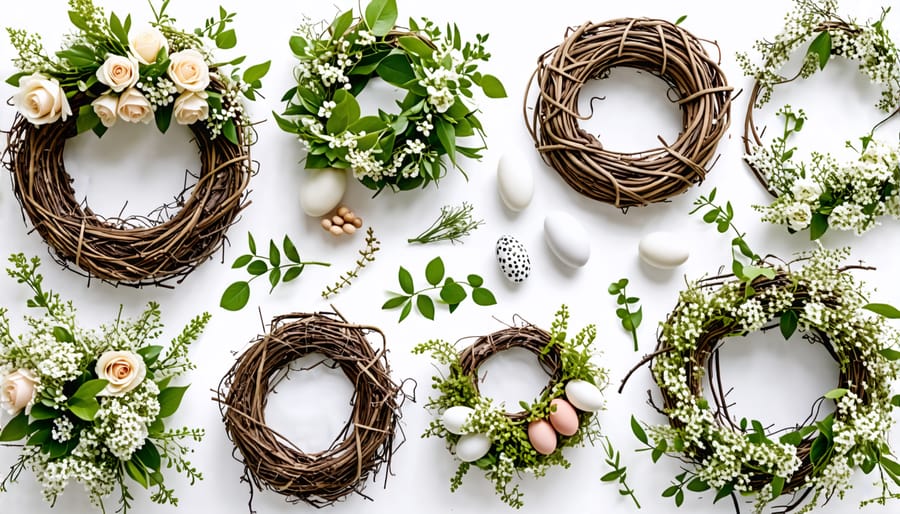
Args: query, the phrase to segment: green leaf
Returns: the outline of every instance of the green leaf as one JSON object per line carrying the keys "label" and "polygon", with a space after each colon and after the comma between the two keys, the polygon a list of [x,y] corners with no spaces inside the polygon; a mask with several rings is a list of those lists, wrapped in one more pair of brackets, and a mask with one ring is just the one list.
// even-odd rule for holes
{"label": "green leaf", "polygon": [[268,280],[269,280],[271,286],[270,291],[270,295],[281,279],[281,268],[273,268],[269,274]]}
{"label": "green leaf", "polygon": [[47,441],[51,440],[53,429],[52,427],[45,427],[34,432],[28,439],[25,444],[29,446],[39,446],[43,445]]}
{"label": "green leaf", "polygon": [[374,36],[385,36],[395,25],[398,15],[397,5],[395,0],[372,0],[366,8],[364,16],[366,25]]}
{"label": "green leaf", "polygon": [[401,289],[407,294],[411,295],[415,292],[414,285],[412,276],[408,270],[401,266],[398,273],[398,278]]}
{"label": "green leaf", "polygon": [[679,25],[686,20],[687,16],[688,15],[682,15],[676,20],[675,24],[676,26]]}
{"label": "green leaf", "polygon": [[158,399],[160,406],[160,411],[158,417],[161,419],[171,416],[176,412],[180,404],[185,393],[189,386],[178,386],[176,387],[169,387],[160,392]]}
{"label": "green leaf", "polygon": [[793,310],[787,310],[781,314],[779,324],[781,333],[786,341],[793,335],[797,328],[799,319],[797,312]]}
{"label": "green leaf", "polygon": [[883,454],[879,461],[882,467],[890,473],[895,476],[900,476],[900,464],[889,458]]}
{"label": "green leaf", "polygon": [[698,477],[696,477],[687,484],[687,488],[691,491],[696,492],[702,492],[711,489],[707,482],[703,480]]}
{"label": "green leaf", "polygon": [[220,301],[220,307],[230,311],[237,311],[243,308],[248,303],[250,295],[250,287],[248,282],[244,281],[239,281],[230,285],[223,294]]}
{"label": "green leaf", "polygon": [[79,108],[76,121],[76,130],[78,134],[91,130],[100,123],[100,119],[94,111],[91,105],[87,104]]}
{"label": "green leaf", "polygon": [[743,274],[747,281],[751,281],[759,276],[763,276],[769,279],[773,279],[775,276],[775,270],[771,268],[767,267],[761,267],[749,265],[743,266]]}
{"label": "green leaf", "polygon": [[891,400],[891,404],[895,407],[900,407],[900,394],[898,394],[893,396]]}
{"label": "green leaf", "polygon": [[413,36],[402,36],[398,38],[399,45],[410,53],[426,58],[430,58],[435,50],[432,47],[422,41],[419,37]]}
{"label": "green leaf", "polygon": [[303,272],[304,266],[295,266],[288,268],[284,274],[283,279],[282,277],[283,282],[290,282],[294,280]]}
{"label": "green leaf", "polygon": [[845,388],[836,388],[829,391],[824,394],[824,398],[835,400],[840,398],[847,394],[849,390]]}
{"label": "green leaf", "polygon": [[880,354],[887,359],[892,361],[900,359],[900,351],[888,348],[884,348],[878,351]]}
{"label": "green leaf", "polygon": [[160,345],[148,345],[137,350],[137,353],[141,356],[145,363],[149,366],[157,361],[162,351],[163,347]]}
{"label": "green leaf", "polygon": [[807,54],[816,56],[818,60],[819,69],[824,69],[830,58],[832,47],[832,39],[829,32],[827,30],[822,32],[813,40],[808,49]]}
{"label": "green leaf", "polygon": [[237,39],[236,34],[234,29],[228,29],[218,34],[215,39],[216,46],[221,49],[230,49],[235,47],[237,43]]}
{"label": "green leaf", "polygon": [[426,318],[430,320],[434,320],[435,311],[435,307],[432,299],[428,296],[423,294],[419,294],[416,298],[416,306],[420,313]]}
{"label": "green leaf", "polygon": [[161,456],[155,445],[150,440],[146,440],[143,446],[133,454],[133,458],[137,458],[144,467],[151,470],[159,470],[161,465]]}
{"label": "green leaf", "polygon": [[376,72],[381,78],[390,84],[400,87],[404,87],[409,82],[416,79],[415,74],[407,57],[402,54],[391,54],[384,58],[378,65]]}
{"label": "green leaf", "polygon": [[229,118],[224,124],[222,128],[222,133],[226,138],[230,142],[236,145],[240,144],[238,140],[237,134],[237,130],[233,120]]}
{"label": "green leaf", "polygon": [[441,300],[450,305],[458,304],[465,300],[467,294],[464,288],[456,282],[448,282],[441,288],[440,295]]}
{"label": "green leaf", "polygon": [[427,264],[425,271],[426,279],[431,286],[436,286],[443,280],[445,272],[444,263],[440,257],[436,257]]}
{"label": "green leaf", "polygon": [[900,310],[888,304],[878,303],[870,303],[862,307],[886,318],[893,319],[900,319]]}
{"label": "green leaf", "polygon": [[60,415],[60,411],[53,408],[42,403],[35,403],[32,407],[30,414],[31,418],[35,420],[41,420],[54,419]]}
{"label": "green leaf", "polygon": [[785,478],[778,476],[774,476],[771,482],[772,490],[772,500],[778,497],[782,494],[785,483]]}
{"label": "green leaf", "polygon": [[720,488],[717,492],[713,504],[724,498],[732,494],[734,486],[732,483],[728,483]]}
{"label": "green leaf", "polygon": [[408,296],[394,296],[386,301],[382,306],[382,310],[387,310],[394,309],[401,306],[411,298]]}
{"label": "green leaf", "polygon": [[158,107],[155,112],[154,115],[155,122],[161,133],[165,133],[170,126],[174,108],[174,104],[170,104]]}
{"label": "green leaf", "polygon": [[149,487],[149,475],[146,470],[142,469],[139,464],[136,464],[133,459],[124,462],[126,472],[133,480],[146,489]]}
{"label": "green leaf", "polygon": [[244,254],[246,255],[239,256],[234,262],[232,266],[233,269],[241,268],[247,265],[253,258],[253,256],[249,254]]}
{"label": "green leaf", "polygon": [[492,292],[485,288],[481,287],[473,288],[472,294],[472,298],[475,303],[480,306],[486,306],[495,305],[497,302]]}
{"label": "green leaf", "polygon": [[662,492],[662,497],[668,498],[674,496],[680,489],[678,485],[672,485],[668,487]]}
{"label": "green leaf", "polygon": [[65,328],[61,326],[55,326],[52,331],[55,339],[61,342],[74,342],[75,340],[73,336],[70,331]]}
{"label": "green leaf", "polygon": [[253,276],[257,276],[265,274],[268,270],[268,266],[265,261],[259,259],[250,263],[247,268],[247,272]]}
{"label": "green leaf", "polygon": [[492,98],[503,98],[507,97],[507,93],[501,81],[495,76],[489,74],[485,74],[481,77],[481,81],[480,85],[487,97]]}
{"label": "green leaf", "polygon": [[280,251],[278,247],[273,240],[270,240],[269,257],[270,262],[272,267],[275,268],[279,266],[281,262],[281,256]]}
{"label": "green leaf", "polygon": [[22,440],[28,433],[28,418],[23,409],[5,425],[0,433],[0,441],[7,442]]}
{"label": "green leaf", "polygon": [[622,476],[627,470],[623,468],[620,468],[607,473],[601,477],[601,481],[606,482],[612,482],[618,480],[620,476]]}
{"label": "green leaf", "polygon": [[469,285],[475,288],[479,287],[483,285],[483,279],[481,276],[474,274],[469,274],[467,277],[467,281]]}
{"label": "green leaf", "polygon": [[649,445],[649,441],[645,431],[641,426],[637,419],[632,415],[631,418],[631,428],[633,433],[637,439],[645,445]]}
{"label": "green leaf", "polygon": [[67,405],[69,410],[77,417],[85,421],[92,421],[99,410],[100,406],[96,399],[92,398],[88,400],[73,397],[69,400]]}
{"label": "green leaf", "polygon": [[401,312],[400,319],[399,317],[399,322],[401,322],[410,314],[412,306],[412,302],[410,301],[405,304]]}
{"label": "green leaf", "polygon": [[262,63],[251,66],[246,69],[243,74],[243,81],[248,84],[251,84],[262,79],[268,72],[272,61],[267,61]]}
{"label": "green leaf", "polygon": [[94,380],[89,380],[81,384],[74,394],[70,398],[70,402],[72,399],[87,400],[95,398],[97,394],[103,390],[109,382],[108,380],[100,379],[92,379]]}
{"label": "green leaf", "polygon": [[295,56],[303,56],[304,51],[308,44],[306,40],[300,36],[294,36],[291,37],[289,41],[289,45],[292,51]]}
{"label": "green leaf", "polygon": [[439,117],[435,117],[434,123],[438,138],[446,152],[452,163],[456,164],[455,155],[455,146],[456,138],[454,129],[452,125]]}
{"label": "green leaf", "polygon": [[298,250],[297,250],[295,245],[287,235],[285,235],[283,241],[282,245],[284,252],[285,256],[291,261],[299,264],[301,261]]}
{"label": "green leaf", "polygon": [[794,446],[798,446],[802,441],[802,436],[798,431],[793,431],[782,435],[779,439],[780,443]]}
{"label": "green leaf", "polygon": [[815,240],[820,238],[827,230],[829,225],[828,222],[828,216],[814,211],[810,225],[810,240]]}
{"label": "green leaf", "polygon": [[251,254],[256,254],[257,250],[257,247],[254,239],[252,235],[252,233],[248,232],[248,246]]}
{"label": "green leaf", "polygon": [[817,465],[821,462],[822,458],[826,456],[831,445],[829,438],[824,434],[820,434],[814,441],[809,454],[810,461],[813,465]]}
{"label": "green leaf", "polygon": [[714,223],[717,219],[720,212],[720,208],[716,208],[706,213],[703,217],[703,220],[707,223]]}
{"label": "green leaf", "polygon": [[675,497],[675,503],[677,507],[679,507],[683,504],[684,500],[684,494],[683,490],[679,489],[676,494]]}
{"label": "green leaf", "polygon": [[360,108],[358,102],[352,95],[341,89],[335,93],[334,98],[337,103],[333,109],[329,118],[326,124],[326,130],[332,134],[339,134],[346,130],[349,125],[359,119],[360,113]]}

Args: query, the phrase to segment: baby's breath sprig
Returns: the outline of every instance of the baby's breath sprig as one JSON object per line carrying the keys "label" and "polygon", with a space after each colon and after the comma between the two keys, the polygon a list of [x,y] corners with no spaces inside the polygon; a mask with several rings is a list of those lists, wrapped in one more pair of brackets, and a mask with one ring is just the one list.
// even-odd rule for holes
{"label": "baby's breath sprig", "polygon": [[356,262],[356,266],[351,270],[344,272],[332,286],[327,286],[321,293],[322,298],[327,299],[337,294],[344,288],[349,286],[353,279],[357,278],[360,271],[375,260],[375,255],[380,249],[380,242],[374,235],[374,231],[372,227],[368,227],[365,242],[365,247],[358,251],[360,257]]}
{"label": "baby's breath sprig", "polygon": [[442,207],[439,218],[434,221],[431,226],[415,237],[408,239],[408,243],[428,244],[439,241],[450,241],[454,243],[459,241],[483,224],[484,220],[475,220],[472,216],[473,207],[469,202],[464,202],[458,206],[446,205]]}

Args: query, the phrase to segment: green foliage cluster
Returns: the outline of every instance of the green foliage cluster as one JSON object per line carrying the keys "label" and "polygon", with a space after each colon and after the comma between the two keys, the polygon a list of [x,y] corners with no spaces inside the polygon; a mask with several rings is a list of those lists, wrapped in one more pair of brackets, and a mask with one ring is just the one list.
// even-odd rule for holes
{"label": "green foliage cluster", "polygon": [[[435,257],[426,265],[425,278],[428,285],[417,290],[411,273],[403,266],[399,267],[398,280],[402,293],[391,293],[391,297],[381,307],[386,310],[401,308],[400,322],[407,318],[414,306],[421,315],[430,320],[434,320],[436,304],[447,305],[450,313],[454,312],[463,301],[470,297],[465,288],[471,289],[471,297],[476,304],[482,306],[489,306],[497,303],[493,293],[484,286],[484,282],[481,276],[474,274],[467,275],[466,280],[462,281],[446,276],[444,263],[441,257]],[[437,290],[438,296],[433,298],[429,293]]]}

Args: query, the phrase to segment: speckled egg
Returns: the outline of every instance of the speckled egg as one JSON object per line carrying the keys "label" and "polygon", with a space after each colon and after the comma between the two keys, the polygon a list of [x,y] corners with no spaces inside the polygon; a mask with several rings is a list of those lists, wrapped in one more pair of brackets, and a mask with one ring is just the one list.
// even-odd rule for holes
{"label": "speckled egg", "polygon": [[496,246],[496,255],[499,267],[501,271],[507,279],[515,283],[519,283],[527,279],[531,271],[531,263],[529,255],[524,245],[514,237],[509,235],[503,235],[498,240]]}
{"label": "speckled egg", "polygon": [[577,413],[570,403],[560,398],[556,398],[551,401],[551,412],[549,416],[550,423],[557,432],[564,436],[572,436],[578,431],[579,423]]}
{"label": "speckled egg", "polygon": [[527,433],[530,442],[537,452],[543,455],[550,455],[556,450],[557,444],[557,437],[556,432],[551,424],[545,420],[536,420],[529,423]]}

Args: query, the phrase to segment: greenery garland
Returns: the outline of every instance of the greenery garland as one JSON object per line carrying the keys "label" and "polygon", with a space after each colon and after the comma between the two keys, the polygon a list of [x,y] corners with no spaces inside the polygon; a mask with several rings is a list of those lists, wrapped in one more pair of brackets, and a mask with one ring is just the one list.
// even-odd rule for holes
{"label": "greenery garland", "polygon": [[[478,72],[478,62],[491,58],[484,47],[488,35],[477,35],[475,43],[463,41],[457,26],[448,24],[444,30],[428,19],[409,19],[409,30],[395,27],[398,14],[395,0],[371,0],[361,17],[355,17],[352,9],[338,15],[329,26],[305,23],[290,40],[290,48],[299,61],[295,70],[296,87],[289,89],[283,97],[288,107],[276,120],[282,129],[297,136],[307,149],[306,167],[310,169],[329,168],[350,169],[365,187],[379,191],[386,187],[407,191],[437,181],[445,175],[447,166],[441,158],[446,155],[454,167],[460,169],[458,155],[479,160],[483,147],[463,146],[458,139],[476,135],[484,139],[484,132],[471,101],[474,86],[478,86],[491,98],[506,97],[505,89],[496,77]],[[362,116],[356,98],[376,76],[405,92],[396,114],[380,110],[376,115]]]}
{"label": "greenery garland", "polygon": [[[485,435],[490,442],[484,454],[471,462],[461,461],[455,476],[451,480],[451,490],[455,491],[461,485],[463,477],[473,466],[483,470],[504,502],[516,509],[524,505],[522,492],[512,482],[514,475],[528,472],[537,477],[544,476],[552,466],[570,467],[562,452],[564,448],[582,446],[601,437],[599,424],[594,411],[602,409],[602,391],[608,383],[607,371],[591,362],[596,329],[594,325],[588,325],[572,338],[567,340],[569,312],[566,306],[561,306],[548,332],[528,324],[509,328],[480,338],[471,346],[458,352],[453,344],[438,339],[417,345],[412,352],[416,354],[429,353],[438,363],[450,367],[448,376],[434,376],[432,387],[441,394],[428,400],[426,407],[440,417],[431,421],[423,436],[445,438],[449,450],[457,451],[462,438]],[[540,362],[552,379],[538,399],[530,404],[520,402],[521,412],[511,413],[478,392],[478,365],[494,353],[513,347],[520,347],[537,354]],[[565,398],[577,408],[577,431],[567,436],[560,434],[555,449],[545,454],[536,449],[530,439],[530,425],[553,419],[558,403]],[[448,418],[449,409],[467,413],[463,424]],[[576,401],[572,383],[579,384],[579,397],[590,397]]]}
{"label": "greenery garland", "polygon": [[[807,120],[806,114],[787,105],[777,112],[784,120],[783,131],[766,146],[753,122],[753,111],[768,103],[776,86],[809,76],[824,68],[832,57],[844,57],[858,62],[860,71],[881,88],[881,97],[875,107],[887,113],[895,113],[900,106],[900,51],[883,25],[889,8],[883,9],[879,19],[863,23],[837,15],[837,0],[796,0],[795,10],[787,16],[785,30],[771,41],[759,40],[753,47],[761,53],[762,64],[752,63],[746,53],[738,54],[738,61],[745,73],[755,79],[745,122],[745,159],[756,176],[776,199],[769,205],[755,206],[764,221],[786,225],[791,233],[809,228],[811,239],[817,239],[830,228],[854,231],[860,235],[878,224],[877,218],[885,214],[900,219],[900,147],[895,142],[875,139],[875,131],[881,123],[860,138],[858,144],[848,140],[847,146],[858,153],[856,160],[842,163],[828,153],[812,152],[810,162],[804,162],[795,156],[797,148],[790,144],[791,137],[800,131]],[[811,40],[802,65],[794,77],[781,76],[780,71],[793,52]]]}
{"label": "greenery garland", "polygon": [[[715,490],[714,502],[731,496],[737,509],[739,495],[755,495],[757,512],[782,495],[793,495],[783,513],[799,507],[802,513],[835,496],[842,497],[852,485],[853,471],[875,472],[882,491],[862,504],[885,503],[887,499],[900,497],[900,467],[888,444],[893,408],[900,405],[900,395],[892,395],[891,384],[900,376],[900,338],[883,317],[900,317],[900,312],[888,305],[867,303],[862,284],[847,271],[861,266],[842,266],[850,251],[821,249],[801,257],[804,266],[794,270],[792,264],[759,264],[765,271],[751,280],[738,279],[731,275],[717,276],[690,283],[666,321],[660,327],[657,351],[647,357],[663,400],[659,410],[669,418],[669,425],[645,427],[632,417],[632,430],[656,460],[666,453],[688,464],[662,495],[673,498],[679,507],[685,499],[684,489],[695,492]],[[787,340],[798,329],[809,342],[822,344],[841,368],[837,387],[823,394],[806,423],[776,431],[757,420],[733,419],[718,370],[718,350],[731,338],[777,327]],[[814,419],[824,403],[834,403],[835,411],[821,419]],[[704,396],[704,382],[709,384],[714,406]]]}
{"label": "greenery garland", "polygon": [[156,488],[149,498],[156,503],[178,505],[174,490],[165,487],[162,469],[173,467],[193,483],[203,476],[185,457],[193,450],[185,444],[187,440],[201,441],[204,429],[166,428],[164,420],[176,412],[188,387],[171,385],[171,381],[195,367],[188,358],[189,345],[198,338],[209,320],[209,313],[194,317],[166,350],[153,342],[162,332],[159,306],[152,302],[135,321],[117,317],[113,323],[92,331],[77,326],[74,306],[43,286],[43,278],[37,271],[41,260],[18,254],[10,257],[13,267],[6,270],[12,278],[30,288],[34,296],[27,301],[28,307],[44,311],[41,316],[25,316],[28,334],[13,336],[5,309],[0,309],[0,403],[10,416],[0,431],[0,442],[17,442],[22,451],[0,484],[2,492],[26,469],[32,469],[47,501],[53,504],[72,479],[83,484],[92,502],[104,512],[103,499],[118,489],[118,511],[126,512],[134,499],[129,490],[129,478],[144,488]]}

